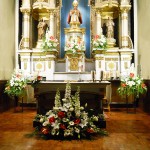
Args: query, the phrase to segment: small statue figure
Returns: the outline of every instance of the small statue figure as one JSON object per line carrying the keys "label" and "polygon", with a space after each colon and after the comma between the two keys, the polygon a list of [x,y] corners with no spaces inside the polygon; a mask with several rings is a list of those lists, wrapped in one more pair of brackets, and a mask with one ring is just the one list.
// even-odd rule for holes
{"label": "small statue figure", "polygon": [[107,30],[107,38],[114,38],[114,29],[113,26],[114,28],[114,23],[112,19],[109,17],[108,16],[108,20],[106,24]]}
{"label": "small statue figure", "polygon": [[80,11],[78,9],[78,1],[76,0],[74,0],[73,4],[72,4],[74,8],[71,10],[70,11],[68,16],[68,20],[67,21],[69,25],[71,22],[80,22],[78,23],[82,24],[82,17]]}
{"label": "small statue figure", "polygon": [[38,40],[41,40],[44,36],[46,32],[47,25],[43,19],[40,19],[39,22],[38,27],[37,25],[38,31]]}

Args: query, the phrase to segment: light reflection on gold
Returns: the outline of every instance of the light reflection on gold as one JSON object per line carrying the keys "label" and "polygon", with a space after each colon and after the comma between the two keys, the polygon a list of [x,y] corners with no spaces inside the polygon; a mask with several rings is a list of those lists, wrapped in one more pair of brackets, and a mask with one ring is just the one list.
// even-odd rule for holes
{"label": "light reflection on gold", "polygon": [[70,70],[73,71],[78,71],[79,67],[78,66],[79,61],[77,57],[74,57],[70,59]]}
{"label": "light reflection on gold", "polygon": [[42,65],[41,63],[37,63],[36,65],[36,69],[37,69],[41,70],[43,66]]}

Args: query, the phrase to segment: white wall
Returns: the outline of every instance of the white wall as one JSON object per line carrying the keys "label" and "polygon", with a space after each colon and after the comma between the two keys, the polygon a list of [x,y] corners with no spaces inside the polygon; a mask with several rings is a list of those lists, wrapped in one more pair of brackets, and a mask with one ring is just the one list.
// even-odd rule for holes
{"label": "white wall", "polygon": [[15,66],[15,0],[0,0],[0,80],[2,80],[9,79],[12,73]]}
{"label": "white wall", "polygon": [[139,64],[141,64],[142,77],[145,79],[150,79],[150,0],[139,0],[137,1],[138,3],[138,54],[139,52],[138,58]]}

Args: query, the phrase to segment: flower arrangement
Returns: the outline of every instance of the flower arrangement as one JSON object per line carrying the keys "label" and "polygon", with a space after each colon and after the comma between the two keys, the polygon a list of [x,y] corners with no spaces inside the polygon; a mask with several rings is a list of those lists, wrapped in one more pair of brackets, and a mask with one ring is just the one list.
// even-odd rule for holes
{"label": "flower arrangement", "polygon": [[56,50],[58,45],[59,44],[57,39],[53,36],[52,37],[47,29],[44,39],[43,37],[43,42],[41,46],[43,49],[43,51],[49,51]]}
{"label": "flower arrangement", "polygon": [[106,37],[103,35],[98,35],[94,36],[94,38],[92,40],[93,51],[94,50],[106,50],[107,46],[107,44]]}
{"label": "flower arrangement", "polygon": [[107,134],[107,132],[97,127],[94,123],[94,122],[98,122],[99,118],[99,116],[93,115],[89,116],[88,112],[87,112],[83,109],[85,108],[80,106],[79,93],[79,86],[74,96],[71,95],[71,87],[70,83],[67,83],[65,93],[65,98],[63,98],[61,102],[60,98],[60,94],[59,90],[57,90],[55,98],[55,105],[52,110],[50,110],[44,115],[37,114],[34,121],[35,121],[40,124],[35,128],[35,133],[42,136],[42,137],[49,138],[57,138],[61,139],[72,138],[79,139],[83,137],[87,138],[99,133]]}
{"label": "flower arrangement", "polygon": [[85,45],[84,41],[83,41],[79,38],[75,37],[73,38],[69,41],[66,42],[65,47],[65,51],[70,52],[74,54],[78,53],[80,51],[85,51]]}
{"label": "flower arrangement", "polygon": [[30,84],[31,82],[31,86],[35,88],[38,84],[39,82],[40,84],[40,80],[41,82],[43,78],[40,74],[39,76],[39,72],[38,74],[34,74],[32,75],[30,74],[27,79]]}
{"label": "flower arrangement", "polygon": [[12,75],[11,79],[7,82],[4,92],[5,93],[6,93],[10,96],[19,96],[23,94],[27,85],[27,81],[26,78],[25,78],[23,73],[22,70],[19,69],[19,70],[16,69]]}
{"label": "flower arrangement", "polygon": [[137,97],[139,97],[139,94],[142,94],[147,91],[147,88],[145,84],[144,83],[143,79],[137,76],[135,77],[134,73],[130,73],[129,77],[124,78],[126,79],[121,80],[121,86],[117,89],[119,90],[117,90],[120,95],[125,95],[130,96],[128,95],[133,95]]}

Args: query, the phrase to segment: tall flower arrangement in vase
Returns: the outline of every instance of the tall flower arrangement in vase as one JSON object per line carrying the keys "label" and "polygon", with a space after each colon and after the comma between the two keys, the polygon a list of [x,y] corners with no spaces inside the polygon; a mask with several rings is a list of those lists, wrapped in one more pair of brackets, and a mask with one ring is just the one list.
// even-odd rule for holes
{"label": "tall flower arrangement in vase", "polygon": [[79,38],[76,37],[72,38],[73,39],[67,41],[65,45],[65,51],[68,52],[73,53],[71,54],[76,54],[76,53],[85,51],[85,45],[84,41]]}
{"label": "tall flower arrangement in vase", "polygon": [[117,92],[121,95],[125,95],[129,96],[130,95],[134,95],[137,99],[139,96],[139,94],[142,94],[146,92],[147,90],[147,88],[145,84],[144,83],[143,79],[138,76],[134,76],[136,75],[134,73],[130,73],[129,76],[121,80],[121,84],[117,91],[119,91]]}
{"label": "tall flower arrangement in vase", "polygon": [[71,84],[67,83],[65,92],[65,96],[61,101],[60,98],[60,94],[59,90],[57,90],[54,103],[55,105],[52,110],[50,110],[44,115],[39,115],[39,114],[35,117],[35,121],[39,123],[40,123],[40,125],[36,127],[36,133],[43,136],[47,138],[53,138],[53,137],[62,139],[71,138],[79,139],[83,137],[87,138],[93,135],[100,133],[106,134],[107,133],[103,131],[94,124],[95,121],[98,121],[99,117],[94,115],[90,116],[88,115],[88,111],[87,113],[84,109],[85,108],[80,106],[80,101],[79,92],[80,90],[78,86],[77,91],[76,91],[75,95],[71,95]]}
{"label": "tall flower arrangement in vase", "polygon": [[43,39],[43,43],[41,45],[41,49],[42,47],[43,51],[57,51],[57,47],[59,43],[58,44],[58,40],[53,36],[49,34],[51,33],[47,30],[44,38]]}
{"label": "tall flower arrangement in vase", "polygon": [[93,51],[96,50],[106,50],[107,46],[107,44],[106,37],[103,35],[95,35],[93,39],[92,38],[92,43]]}
{"label": "tall flower arrangement in vase", "polygon": [[27,80],[24,75],[22,70],[18,69],[15,69],[15,70],[12,75],[10,80],[7,82],[4,92],[8,94],[10,96],[19,96],[23,94],[24,94],[26,86],[27,86]]}

